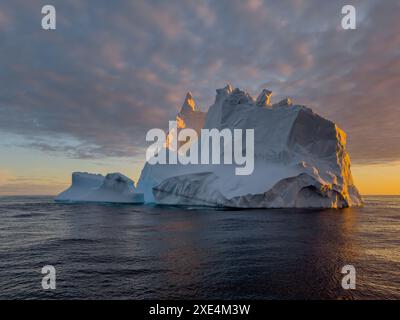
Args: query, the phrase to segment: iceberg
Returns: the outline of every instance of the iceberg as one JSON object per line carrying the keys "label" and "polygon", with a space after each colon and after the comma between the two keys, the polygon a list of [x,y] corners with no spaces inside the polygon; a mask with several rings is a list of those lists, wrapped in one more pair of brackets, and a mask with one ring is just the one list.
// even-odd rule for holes
{"label": "iceberg", "polygon": [[[205,115],[185,118],[184,127],[193,128],[199,132],[199,128],[210,129],[254,129],[254,172],[246,176],[235,175],[235,166],[231,164],[212,165],[200,164],[145,164],[138,182],[138,189],[143,192],[145,201],[171,205],[202,205],[220,207],[249,208],[341,208],[362,205],[362,199],[353,181],[350,166],[350,158],[346,148],[346,134],[333,122],[322,117],[306,106],[295,104],[289,97],[273,105],[270,100],[272,92],[264,88],[256,100],[247,92],[227,86],[216,90],[217,94],[214,103]],[[186,97],[182,112],[196,113],[192,95]],[[200,147],[202,141],[196,141],[196,147]]]}
{"label": "iceberg", "polygon": [[72,183],[70,187],[55,198],[55,201],[62,202],[95,202],[118,203],[143,203],[144,199],[143,194],[138,192],[137,191],[132,180],[125,176],[119,173],[111,173],[104,176],[100,174],[92,174],[84,172],[74,172],[72,175]]}

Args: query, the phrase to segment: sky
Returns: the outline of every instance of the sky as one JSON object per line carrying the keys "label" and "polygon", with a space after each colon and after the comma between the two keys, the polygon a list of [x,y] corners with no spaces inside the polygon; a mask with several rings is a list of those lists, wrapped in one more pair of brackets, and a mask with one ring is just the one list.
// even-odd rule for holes
{"label": "sky", "polygon": [[[344,30],[341,26],[341,8],[349,1],[295,0],[291,1],[233,0],[104,1],[100,0],[27,1],[14,0],[0,3],[0,195],[17,194],[56,194],[69,185],[71,172],[78,171],[105,173],[119,171],[137,181],[144,162],[146,144],[145,135],[150,128],[166,128],[179,110],[187,91],[191,91],[200,110],[206,111],[215,98],[215,89],[229,84],[246,90],[255,96],[265,87],[273,91],[272,102],[288,96],[297,103],[309,106],[316,112],[335,122],[346,132],[354,179],[362,194],[400,194],[400,18],[400,2],[395,0],[377,1],[351,1],[356,9],[356,30]],[[56,9],[56,30],[42,30],[41,25],[41,7],[51,3]]]}

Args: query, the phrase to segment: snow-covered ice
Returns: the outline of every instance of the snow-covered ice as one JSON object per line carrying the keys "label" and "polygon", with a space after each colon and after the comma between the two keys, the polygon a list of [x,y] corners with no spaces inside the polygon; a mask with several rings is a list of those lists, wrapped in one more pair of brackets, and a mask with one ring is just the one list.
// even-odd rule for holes
{"label": "snow-covered ice", "polygon": [[132,180],[125,176],[119,173],[112,173],[105,176],[98,174],[94,174],[79,172],[74,172],[72,175],[72,183],[70,187],[55,198],[56,201],[71,202],[96,202],[119,203],[143,203],[144,199],[143,194],[138,192],[137,191]]}

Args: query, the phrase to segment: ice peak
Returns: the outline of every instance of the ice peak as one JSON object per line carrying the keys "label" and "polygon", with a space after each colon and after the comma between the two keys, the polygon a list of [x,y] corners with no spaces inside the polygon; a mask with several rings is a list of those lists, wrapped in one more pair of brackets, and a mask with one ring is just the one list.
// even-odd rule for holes
{"label": "ice peak", "polygon": [[250,104],[250,105],[254,103],[254,98],[248,93],[244,91],[239,89],[240,88],[235,88],[231,93],[227,99],[231,105],[238,104]]}
{"label": "ice peak", "polygon": [[187,110],[194,111],[196,110],[196,105],[195,101],[191,92],[189,92],[191,91],[187,92],[184,102],[182,106],[181,111]]}
{"label": "ice peak", "polygon": [[217,95],[222,94],[229,94],[233,92],[233,87],[229,84],[223,88],[218,89],[216,90],[217,94]]}
{"label": "ice peak", "polygon": [[233,89],[231,85],[229,83],[226,87],[218,89],[216,89],[216,97],[215,102],[218,102],[222,100],[226,97],[230,95],[232,93]]}
{"label": "ice peak", "polygon": [[288,98],[286,98],[273,105],[273,107],[277,107],[292,106],[293,104],[293,103],[292,99]]}
{"label": "ice peak", "polygon": [[267,89],[263,89],[261,93],[259,95],[256,101],[257,106],[264,107],[271,106],[270,100],[271,94],[272,96],[272,91],[271,91]]}

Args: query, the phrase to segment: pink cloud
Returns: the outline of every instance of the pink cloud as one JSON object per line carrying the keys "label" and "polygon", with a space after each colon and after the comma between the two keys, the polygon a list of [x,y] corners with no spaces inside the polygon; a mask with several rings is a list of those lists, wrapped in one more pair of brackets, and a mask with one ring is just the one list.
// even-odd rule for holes
{"label": "pink cloud", "polygon": [[1,29],[6,28],[13,22],[13,18],[8,14],[6,12],[3,8],[0,8],[0,27]]}

